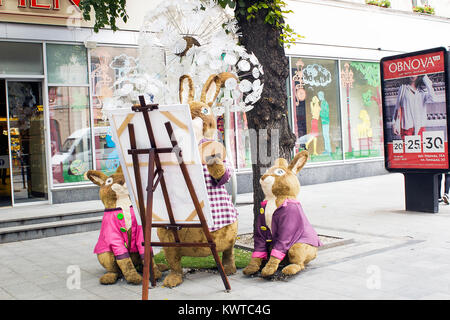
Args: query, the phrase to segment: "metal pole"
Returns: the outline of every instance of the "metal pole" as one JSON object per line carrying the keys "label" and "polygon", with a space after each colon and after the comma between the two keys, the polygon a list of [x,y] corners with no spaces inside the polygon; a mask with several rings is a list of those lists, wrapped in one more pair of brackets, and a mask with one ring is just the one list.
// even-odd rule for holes
{"label": "metal pole", "polygon": [[[237,187],[237,182],[235,168],[234,164],[234,160],[232,156],[231,148],[230,135],[230,115],[229,104],[225,105],[224,122],[224,137],[227,154],[228,161],[230,162],[234,169],[232,172],[231,179],[230,179],[232,191],[232,199],[233,205],[236,205]],[[236,148],[237,150],[237,145]]]}

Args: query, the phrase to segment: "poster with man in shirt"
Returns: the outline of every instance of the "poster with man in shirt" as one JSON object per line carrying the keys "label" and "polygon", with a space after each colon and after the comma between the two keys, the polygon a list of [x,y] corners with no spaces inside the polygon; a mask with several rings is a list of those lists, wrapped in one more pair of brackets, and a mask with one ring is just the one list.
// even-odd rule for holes
{"label": "poster with man in shirt", "polygon": [[383,107],[385,134],[386,169],[449,169],[448,146],[447,101],[447,76],[446,65],[447,53],[444,47],[425,51],[381,59],[381,67],[383,87]]}

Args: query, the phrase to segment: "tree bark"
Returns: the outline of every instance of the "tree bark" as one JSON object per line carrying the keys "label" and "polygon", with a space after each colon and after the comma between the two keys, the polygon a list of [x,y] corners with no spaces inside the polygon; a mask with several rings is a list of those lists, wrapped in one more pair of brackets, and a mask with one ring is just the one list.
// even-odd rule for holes
{"label": "tree bark", "polygon": [[[249,53],[253,52],[264,68],[264,74],[262,78],[264,89],[260,99],[251,111],[247,112],[248,127],[250,131],[254,133],[250,140],[253,174],[254,226],[260,207],[260,202],[264,200],[264,194],[259,182],[261,176],[273,163],[275,159],[282,157],[289,160],[292,156],[292,151],[295,145],[296,138],[289,125],[287,102],[288,97],[286,84],[289,73],[289,61],[285,54],[284,47],[279,43],[280,31],[272,25],[263,23],[268,10],[259,10],[255,15],[256,17],[250,20],[242,16],[236,11],[236,15],[241,34],[240,41]],[[245,2],[246,9],[258,1],[250,0]],[[276,147],[271,151],[272,144]],[[266,129],[268,134],[265,136]]]}

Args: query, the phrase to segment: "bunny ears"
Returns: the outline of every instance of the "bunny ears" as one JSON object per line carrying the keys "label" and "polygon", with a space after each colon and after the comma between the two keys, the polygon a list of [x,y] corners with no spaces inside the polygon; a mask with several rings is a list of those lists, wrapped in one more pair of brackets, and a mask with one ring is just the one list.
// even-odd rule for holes
{"label": "bunny ears", "polygon": [[194,85],[192,80],[190,76],[186,75],[184,75],[180,77],[179,82],[179,97],[180,103],[183,103],[185,99],[183,99],[185,84],[185,83],[187,79],[188,91],[187,101],[188,103],[194,100]]}
{"label": "bunny ears", "polygon": [[[227,72],[222,72],[224,73],[210,75],[202,89],[200,101],[207,104],[211,107],[218,96],[221,88],[224,84],[227,79],[232,78],[236,78],[236,76],[232,74]],[[188,75],[182,75],[179,80],[179,98],[181,103],[189,103],[194,101],[195,92],[194,85],[192,78]]]}
{"label": "bunny ears", "polygon": [[286,168],[290,170],[295,174],[296,174],[301,171],[301,170],[305,165],[307,162],[309,155],[308,151],[304,150],[296,154],[290,163],[285,159],[283,158],[279,158],[275,160],[274,165],[276,167],[282,167]]}

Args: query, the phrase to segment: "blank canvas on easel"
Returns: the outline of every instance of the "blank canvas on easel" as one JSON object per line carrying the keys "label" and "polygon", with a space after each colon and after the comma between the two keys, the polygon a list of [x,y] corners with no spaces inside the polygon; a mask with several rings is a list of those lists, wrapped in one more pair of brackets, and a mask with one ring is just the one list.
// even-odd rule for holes
{"label": "blank canvas on easel", "polygon": [[[208,225],[212,226],[212,220],[210,208],[200,155],[194,133],[190,111],[188,105],[159,105],[158,108],[149,113],[157,148],[171,148],[172,145],[164,124],[169,121],[173,128],[175,137],[182,152],[183,160],[186,165]],[[133,124],[136,138],[137,149],[146,149],[151,147],[144,119],[142,112],[138,112],[122,109],[107,112],[111,124],[113,136],[118,151],[126,182],[129,189],[133,207],[138,208],[136,181],[133,166],[132,156],[128,152],[130,145],[129,133],[127,127],[129,123]],[[177,223],[199,223],[199,219],[184,179],[175,154],[171,153],[161,153],[159,155],[166,182],[174,217]],[[155,227],[159,224],[169,223],[169,217],[160,184],[159,183],[153,195],[153,219],[152,223]],[[146,190],[148,183],[148,154],[139,154],[139,159],[142,190]],[[148,193],[144,192],[144,204]],[[136,218],[140,220],[138,214]]]}

